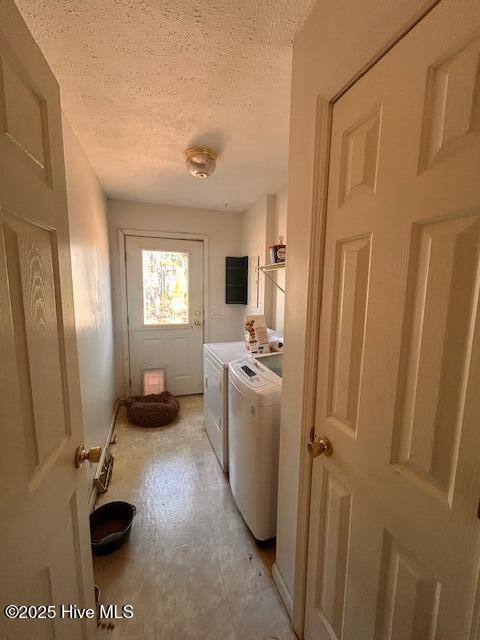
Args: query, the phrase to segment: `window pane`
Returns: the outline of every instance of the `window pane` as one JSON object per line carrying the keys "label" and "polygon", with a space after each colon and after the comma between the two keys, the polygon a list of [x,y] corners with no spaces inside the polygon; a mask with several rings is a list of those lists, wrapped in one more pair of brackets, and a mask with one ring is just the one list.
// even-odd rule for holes
{"label": "window pane", "polygon": [[144,325],[187,324],[189,320],[188,305],[188,252],[165,251],[155,250],[142,250]]}

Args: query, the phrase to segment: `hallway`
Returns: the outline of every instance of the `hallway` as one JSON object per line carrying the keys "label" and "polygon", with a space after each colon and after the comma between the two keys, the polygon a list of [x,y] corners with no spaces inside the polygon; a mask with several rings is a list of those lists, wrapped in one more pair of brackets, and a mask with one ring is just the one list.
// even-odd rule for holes
{"label": "hallway", "polygon": [[130,542],[112,555],[94,558],[95,582],[101,587],[101,603],[133,604],[135,616],[132,620],[118,620],[114,631],[100,634],[111,639],[151,640],[291,640],[295,638],[271,577],[271,566],[274,560],[274,547],[270,545],[257,546],[236,508],[227,483],[219,468],[203,427],[202,396],[182,397],[180,417],[173,425],[160,429],[144,429],[129,425],[122,407],[117,420],[117,444],[111,447],[115,460],[112,480],[108,492],[98,500],[98,505],[117,499],[135,503],[137,510]]}

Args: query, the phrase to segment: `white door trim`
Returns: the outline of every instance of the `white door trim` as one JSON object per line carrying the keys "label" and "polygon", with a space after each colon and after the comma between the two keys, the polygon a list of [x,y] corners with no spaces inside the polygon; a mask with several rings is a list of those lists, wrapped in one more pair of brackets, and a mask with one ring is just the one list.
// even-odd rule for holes
{"label": "white door trim", "polygon": [[180,232],[165,232],[156,230],[134,229],[120,228],[117,235],[118,247],[120,282],[121,314],[121,322],[123,357],[124,385],[124,394],[127,398],[130,394],[130,386],[129,382],[130,374],[130,359],[129,340],[127,316],[128,314],[126,277],[126,237],[130,236],[198,241],[203,242],[203,276],[204,286],[203,290],[204,326],[204,342],[208,342],[209,331],[208,280],[208,271],[209,259],[208,248],[209,236],[202,234],[192,234]]}
{"label": "white door trim", "polygon": [[328,99],[318,96],[316,108],[314,155],[314,172],[310,237],[305,342],[304,381],[302,397],[300,461],[295,569],[292,624],[298,637],[303,639],[304,635],[310,504],[312,467],[312,460],[308,452],[307,445],[311,428],[315,423],[318,350],[322,298],[324,255],[324,247],[327,201],[327,189],[330,166],[329,155],[331,139],[331,128],[333,105],[344,94],[424,18],[441,0],[429,0],[428,4],[419,12],[395,35],[356,73],[345,83],[339,86]]}

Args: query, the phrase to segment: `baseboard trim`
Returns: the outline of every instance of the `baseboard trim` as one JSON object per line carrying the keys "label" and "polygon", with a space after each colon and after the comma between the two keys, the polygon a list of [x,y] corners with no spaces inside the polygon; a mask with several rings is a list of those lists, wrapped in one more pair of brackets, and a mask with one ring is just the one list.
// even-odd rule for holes
{"label": "baseboard trim", "polygon": [[272,577],[289,616],[291,620],[293,616],[293,603],[292,598],[289,592],[284,579],[281,573],[278,568],[275,562],[272,567]]}
{"label": "baseboard trim", "polygon": [[89,512],[90,514],[94,510],[97,497],[97,488],[94,481],[92,488],[91,489],[89,500]]}
{"label": "baseboard trim", "polygon": [[113,436],[114,431],[117,417],[120,406],[120,401],[121,400],[117,399],[114,406],[113,413],[111,421],[105,442],[103,445],[102,455],[100,460],[97,466],[93,482],[91,489],[89,500],[89,512],[92,512],[95,506],[96,501],[97,497],[97,488],[95,483],[95,479],[99,474],[102,467],[105,456],[108,449]]}

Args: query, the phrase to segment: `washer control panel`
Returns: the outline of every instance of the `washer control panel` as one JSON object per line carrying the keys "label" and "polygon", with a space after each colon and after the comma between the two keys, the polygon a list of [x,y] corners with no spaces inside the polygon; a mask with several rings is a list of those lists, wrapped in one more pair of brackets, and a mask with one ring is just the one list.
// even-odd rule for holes
{"label": "washer control panel", "polygon": [[259,387],[271,383],[275,378],[278,379],[270,370],[263,366],[256,360],[250,357],[233,362],[231,365],[237,375],[247,384],[252,387]]}

